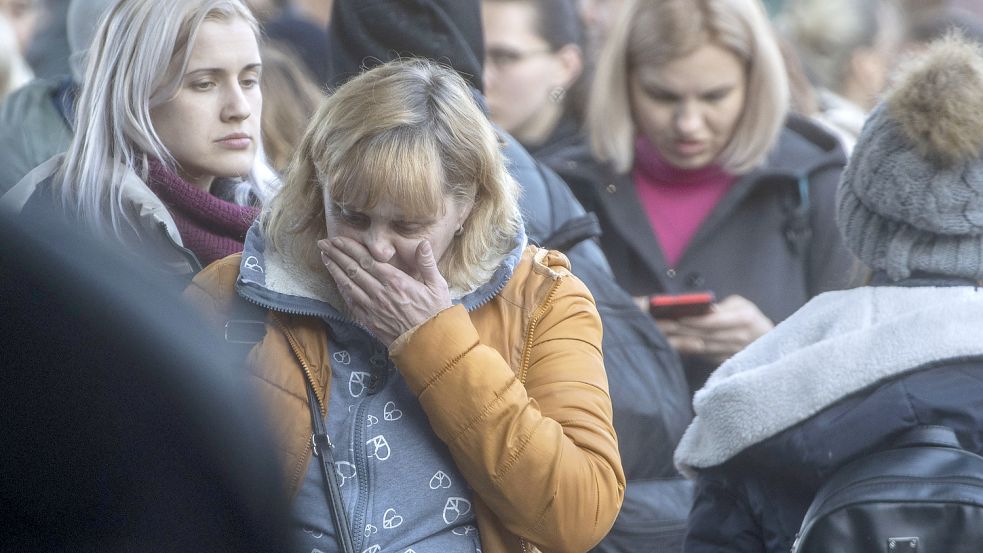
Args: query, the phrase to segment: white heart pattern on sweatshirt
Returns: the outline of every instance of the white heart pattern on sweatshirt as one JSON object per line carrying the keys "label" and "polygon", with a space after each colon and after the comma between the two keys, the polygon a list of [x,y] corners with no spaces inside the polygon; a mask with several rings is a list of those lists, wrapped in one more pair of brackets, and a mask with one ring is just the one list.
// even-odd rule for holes
{"label": "white heart pattern on sweatshirt", "polygon": [[394,421],[399,420],[403,416],[403,412],[399,409],[397,409],[395,403],[392,401],[385,403],[383,415],[384,420],[389,421]]}
{"label": "white heart pattern on sweatshirt", "polygon": [[452,482],[449,476],[441,470],[438,470],[431,479],[429,483],[430,489],[435,490],[443,488],[444,489],[451,488]]}
{"label": "white heart pattern on sweatshirt", "polygon": [[402,516],[398,515],[394,509],[391,508],[386,510],[383,516],[383,529],[393,529],[398,527],[402,524],[404,520]]}
{"label": "white heart pattern on sweatshirt", "polygon": [[465,498],[455,497],[448,498],[443,511],[443,519],[445,523],[449,525],[454,523],[471,511],[471,502]]}

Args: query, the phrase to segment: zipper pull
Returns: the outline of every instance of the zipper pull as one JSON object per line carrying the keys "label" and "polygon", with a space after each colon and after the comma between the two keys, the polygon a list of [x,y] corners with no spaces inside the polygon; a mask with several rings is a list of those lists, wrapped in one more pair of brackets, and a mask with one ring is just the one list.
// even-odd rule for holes
{"label": "zipper pull", "polygon": [[[313,455],[320,457],[321,455],[321,451],[323,451],[325,445],[329,448],[333,449],[334,447],[327,434],[321,434],[313,433],[311,438],[313,449]],[[322,442],[321,449],[319,450],[318,442]]]}

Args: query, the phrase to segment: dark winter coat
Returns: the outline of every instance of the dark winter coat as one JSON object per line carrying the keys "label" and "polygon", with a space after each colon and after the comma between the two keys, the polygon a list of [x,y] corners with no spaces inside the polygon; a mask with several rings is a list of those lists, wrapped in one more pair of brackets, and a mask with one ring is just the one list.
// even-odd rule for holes
{"label": "dark winter coat", "polygon": [[818,487],[841,465],[867,453],[887,447],[901,432],[920,424],[944,424],[954,429],[964,447],[983,454],[983,342],[979,338],[983,323],[983,292],[971,286],[936,287],[895,285],[831,292],[815,298],[783,324],[720,367],[694,401],[697,415],[675,454],[678,466],[696,477],[697,490],[685,544],[685,553],[787,553]]}
{"label": "dark winter coat", "polygon": [[[772,321],[778,324],[819,292],[847,287],[856,276],[854,257],[845,248],[835,224],[835,190],[846,159],[835,138],[811,123],[792,116],[781,133],[776,146],[763,166],[737,179],[697,231],[676,265],[669,266],[637,195],[630,173],[614,177],[606,167],[585,157],[559,172],[588,210],[596,211],[604,231],[600,241],[620,284],[634,296],[712,290],[719,300],[736,293],[750,300]],[[687,358],[687,372],[695,390],[713,367]]]}

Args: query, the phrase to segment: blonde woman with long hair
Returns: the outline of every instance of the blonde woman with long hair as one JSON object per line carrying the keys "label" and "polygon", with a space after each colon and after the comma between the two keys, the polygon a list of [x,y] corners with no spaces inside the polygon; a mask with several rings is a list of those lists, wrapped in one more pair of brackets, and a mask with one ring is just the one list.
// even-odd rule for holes
{"label": "blonde woman with long hair", "polygon": [[106,12],[91,46],[78,104],[75,136],[67,152],[36,169],[3,198],[7,208],[29,212],[54,206],[94,234],[119,241],[126,250],[141,253],[169,271],[187,274],[240,249],[247,228],[258,212],[256,205],[269,196],[273,173],[263,162],[260,131],[262,97],[259,86],[262,65],[258,45],[258,27],[250,11],[238,0],[120,0]]}
{"label": "blonde woman with long hair", "polygon": [[656,320],[672,344],[683,356],[692,390],[697,390],[711,369],[767,331],[820,291],[841,286],[852,263],[833,222],[834,190],[846,158],[833,137],[818,127],[788,114],[788,85],[780,50],[759,0],[628,0],[601,56],[588,109],[589,132],[595,161],[562,173],[588,209],[596,211],[603,227],[601,242],[620,283],[648,310],[650,295],[713,292],[717,300],[704,314]]}
{"label": "blonde woman with long hair", "polygon": [[507,171],[496,134],[461,76],[430,61],[392,61],[366,72],[340,87],[324,102],[308,128],[278,195],[248,236],[243,253],[217,263],[196,277],[186,295],[234,335],[243,306],[260,306],[263,332],[255,333],[248,361],[281,442],[285,484],[294,496],[294,530],[298,551],[431,551],[456,552],[587,551],[608,532],[618,512],[625,487],[601,350],[601,323],[592,298],[562,254],[527,245],[518,204],[519,189]]}

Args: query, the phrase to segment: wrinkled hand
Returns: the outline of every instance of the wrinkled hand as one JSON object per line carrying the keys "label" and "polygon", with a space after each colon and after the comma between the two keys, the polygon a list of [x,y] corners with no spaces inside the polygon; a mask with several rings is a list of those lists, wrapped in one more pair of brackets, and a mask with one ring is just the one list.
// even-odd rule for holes
{"label": "wrinkled hand", "polygon": [[387,263],[376,261],[363,245],[349,238],[338,237],[318,242],[322,260],[333,278],[355,321],[363,325],[387,347],[399,336],[452,305],[447,282],[440,273],[429,242],[423,239],[417,247],[415,258],[421,280],[417,280],[401,270]]}
{"label": "wrinkled hand", "polygon": [[738,295],[732,295],[713,306],[709,314],[672,320],[668,319],[657,319],[656,323],[665,335],[672,346],[683,355],[693,355],[709,359],[717,363],[721,363],[773,328],[774,324],[750,300]]}

